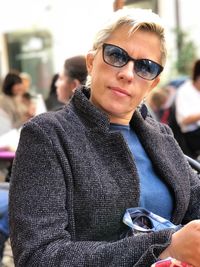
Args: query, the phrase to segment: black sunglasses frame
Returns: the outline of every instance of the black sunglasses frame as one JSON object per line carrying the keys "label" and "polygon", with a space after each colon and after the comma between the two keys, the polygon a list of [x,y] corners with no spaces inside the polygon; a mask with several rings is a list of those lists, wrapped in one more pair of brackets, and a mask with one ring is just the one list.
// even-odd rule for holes
{"label": "black sunglasses frame", "polygon": [[[135,59],[130,56],[129,55],[124,49],[118,46],[111,44],[107,43],[103,43],[103,59],[105,63],[111,66],[115,67],[120,68],[126,65],[129,61],[133,61],[134,63],[134,71],[139,77],[144,79],[147,80],[153,80],[162,72],[164,68],[159,64],[153,61],[154,60],[144,59]],[[123,52],[123,53],[126,57],[126,62],[121,65],[120,66],[109,63],[111,62],[106,61],[105,56],[105,50],[108,46],[117,48]],[[154,64],[157,68],[158,69],[156,74],[152,78],[148,78],[141,76],[143,75],[138,74],[138,72],[136,68],[137,63],[141,62],[142,61],[148,61]]]}

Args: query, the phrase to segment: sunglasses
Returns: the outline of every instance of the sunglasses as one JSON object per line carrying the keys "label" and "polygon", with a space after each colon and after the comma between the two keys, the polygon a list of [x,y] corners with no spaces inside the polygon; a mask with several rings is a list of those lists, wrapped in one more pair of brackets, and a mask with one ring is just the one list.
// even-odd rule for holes
{"label": "sunglasses", "polygon": [[134,208],[128,208],[125,213],[123,217],[123,221],[129,228],[129,230],[124,233],[123,233],[121,237],[124,237],[134,235],[141,233],[157,232],[158,231],[165,229],[173,229],[177,230],[181,228],[183,226],[179,225],[174,225],[173,223],[166,219],[151,212],[144,208],[138,207]]}
{"label": "sunglasses", "polygon": [[125,66],[129,61],[133,61],[134,63],[134,72],[140,77],[146,80],[152,80],[156,78],[163,70],[163,67],[157,63],[151,60],[147,59],[135,59],[129,56],[127,52],[121,48],[115,45],[104,43],[103,46],[103,61],[109,65],[119,68]]}

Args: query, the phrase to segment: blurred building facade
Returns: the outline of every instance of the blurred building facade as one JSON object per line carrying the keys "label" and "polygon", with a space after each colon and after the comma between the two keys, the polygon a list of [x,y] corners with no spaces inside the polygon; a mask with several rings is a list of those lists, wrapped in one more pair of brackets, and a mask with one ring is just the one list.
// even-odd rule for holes
{"label": "blurred building facade", "polygon": [[199,14],[196,6],[198,1],[192,0],[124,0],[70,0],[65,1],[59,0],[20,0],[18,1],[8,0],[6,1],[1,1],[0,16],[0,77],[2,77],[11,69],[17,69],[22,72],[28,72],[32,77],[32,89],[44,95],[44,98],[48,93],[49,83],[53,74],[61,69],[63,63],[65,58],[78,54],[84,54],[89,50],[95,32],[98,27],[109,15],[115,9],[122,8],[137,7],[150,8],[161,16],[167,28],[168,34],[169,58],[165,73],[166,77],[173,75],[172,66],[173,60],[178,56],[178,47],[174,30],[178,27],[185,30],[196,45],[200,56],[200,28],[198,21]]}

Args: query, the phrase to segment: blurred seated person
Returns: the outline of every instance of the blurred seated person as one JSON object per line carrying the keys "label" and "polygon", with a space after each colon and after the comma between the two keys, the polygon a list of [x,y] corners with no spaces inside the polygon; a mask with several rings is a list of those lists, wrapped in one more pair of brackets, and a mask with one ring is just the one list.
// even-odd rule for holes
{"label": "blurred seated person", "polygon": [[[13,128],[10,122],[9,117],[4,123],[10,123],[9,128],[10,126],[10,130],[0,135],[0,150],[5,150],[16,151],[19,140],[21,127],[15,128]],[[21,97],[20,105],[23,105],[24,108],[23,109],[24,112],[23,117],[24,122],[25,122],[30,119],[36,115],[36,106],[35,97],[31,95],[31,94],[27,92],[28,93],[24,93]],[[1,121],[3,122],[3,119],[6,118],[7,114],[5,112],[4,116],[1,117]],[[0,109],[0,113],[4,111]],[[2,127],[5,125],[3,124],[0,127]]]}
{"label": "blurred seated person", "polygon": [[[19,141],[21,128],[22,124],[35,116],[36,108],[35,98],[29,93],[27,92],[22,95],[23,96],[18,96],[18,98],[15,103],[20,106],[20,113],[19,113],[21,120],[19,121],[20,123],[16,125],[12,124],[12,120],[7,112],[0,108],[0,119],[1,123],[0,127],[1,131],[0,140],[0,151],[10,151],[15,152],[17,148]],[[7,159],[9,160],[4,159],[4,160],[0,162],[0,170],[2,174],[3,180],[8,182],[10,180],[10,176],[12,167],[12,159]],[[15,112],[14,108],[13,110],[13,114]],[[13,108],[13,106],[10,107]]]}
{"label": "blurred seated person", "polygon": [[57,90],[56,83],[59,77],[59,74],[57,73],[55,74],[54,74],[51,81],[49,95],[45,102],[46,106],[48,111],[53,110],[57,110],[64,105],[60,102],[57,97],[56,90]]}
{"label": "blurred seated person", "polygon": [[146,100],[145,104],[146,104],[148,109],[150,113],[156,120],[161,121],[162,116],[166,106],[167,100],[168,102],[169,95],[169,91],[166,87],[164,88],[157,88],[150,93]]}
{"label": "blurred seated person", "polygon": [[35,99],[37,98],[28,92],[27,92],[22,95],[22,102],[26,107],[24,111],[25,121],[26,121],[35,116],[36,114],[36,102]]}
{"label": "blurred seated person", "polygon": [[187,81],[181,86],[179,88],[177,92],[175,103],[176,113],[176,119],[185,138],[187,144],[192,154],[192,158],[197,158],[200,154],[200,60],[196,60],[198,61],[194,62],[192,73],[192,79]]}
{"label": "blurred seated person", "polygon": [[75,90],[81,85],[85,84],[87,76],[87,72],[86,61],[85,56],[79,55],[66,59],[64,63],[64,67],[59,76],[58,80],[56,81],[56,85],[57,89],[56,89],[58,101],[59,101],[64,104],[68,103],[74,93]]}
{"label": "blurred seated person", "polygon": [[9,72],[5,77],[3,81],[2,88],[2,93],[0,96],[0,135],[14,128],[19,128],[25,122],[24,111],[24,106],[22,103],[22,96],[25,92],[25,89],[21,78],[17,72]]}
{"label": "blurred seated person", "polygon": [[[35,114],[38,115],[38,114],[43,113],[47,111],[47,108],[42,94],[40,93],[35,93],[31,91],[33,91],[32,84],[32,78],[30,74],[26,72],[22,72],[21,74],[20,72],[20,76],[22,80],[24,86],[25,92],[25,93],[29,93],[29,95],[33,97],[30,97],[33,99],[34,97],[35,105]],[[27,94],[26,96],[28,96]]]}
{"label": "blurred seated person", "polygon": [[24,93],[29,92],[29,94],[31,90],[32,80],[31,75],[25,72],[22,72],[19,74],[22,80],[22,82],[24,86]]}

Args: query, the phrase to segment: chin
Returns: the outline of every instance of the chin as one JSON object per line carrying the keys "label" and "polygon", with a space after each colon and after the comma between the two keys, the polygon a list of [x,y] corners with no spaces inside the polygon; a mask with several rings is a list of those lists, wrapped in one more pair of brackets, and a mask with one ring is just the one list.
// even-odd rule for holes
{"label": "chin", "polygon": [[121,108],[121,109],[118,107],[108,107],[104,109],[106,112],[106,113],[116,115],[126,113],[126,110]]}

